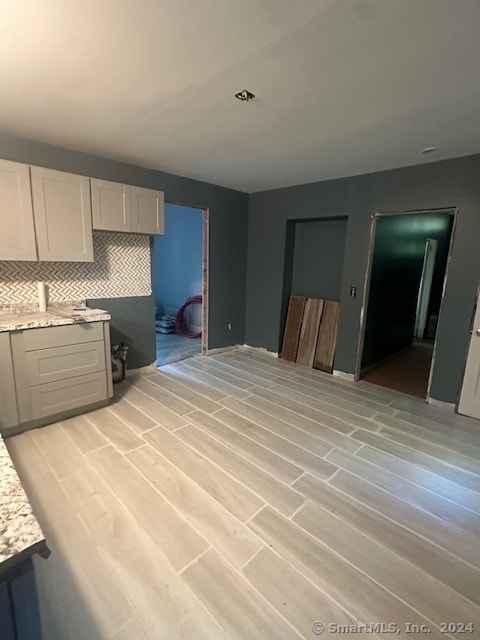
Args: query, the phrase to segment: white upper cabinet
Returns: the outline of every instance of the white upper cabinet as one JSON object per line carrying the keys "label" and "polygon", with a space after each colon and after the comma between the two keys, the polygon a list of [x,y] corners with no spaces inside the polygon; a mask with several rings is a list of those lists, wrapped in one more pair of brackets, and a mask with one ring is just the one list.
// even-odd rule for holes
{"label": "white upper cabinet", "polygon": [[93,229],[155,235],[160,235],[164,233],[164,194],[160,191],[91,178],[91,185]]}
{"label": "white upper cabinet", "polygon": [[37,255],[30,184],[29,166],[4,160],[0,160],[0,218],[1,222],[0,245],[0,260],[37,261]]}
{"label": "white upper cabinet", "polygon": [[93,238],[92,229],[153,235],[164,234],[164,196],[163,192],[64,172],[0,159],[0,218],[1,222],[0,245],[0,260],[19,261],[44,261],[93,262]]}
{"label": "white upper cabinet", "polygon": [[31,178],[33,202],[39,261],[68,261],[89,262],[93,261],[93,248],[90,191],[90,181],[88,177],[81,176],[39,167],[31,167]]}
{"label": "white upper cabinet", "polygon": [[91,185],[92,217],[93,224],[93,228],[97,230],[105,230],[125,232],[132,230],[131,202],[130,189],[127,185],[108,181],[91,178]]}
{"label": "white upper cabinet", "polygon": [[164,196],[163,192],[137,187],[131,187],[132,197],[132,232],[154,235],[160,235],[164,233]]}

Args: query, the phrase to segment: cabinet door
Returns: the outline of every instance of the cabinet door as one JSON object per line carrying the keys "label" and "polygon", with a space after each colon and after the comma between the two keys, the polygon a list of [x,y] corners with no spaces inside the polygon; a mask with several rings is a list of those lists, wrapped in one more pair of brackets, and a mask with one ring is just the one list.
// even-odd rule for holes
{"label": "cabinet door", "polygon": [[[87,322],[70,325],[65,325],[49,327],[44,327],[25,330],[21,332],[22,342],[22,350],[29,351],[43,349],[47,349],[53,347],[64,346],[103,340],[103,331],[102,322],[97,322]],[[12,342],[18,341],[19,331],[12,335]]]}
{"label": "cabinet door", "polygon": [[90,179],[91,187],[92,213],[93,229],[125,232],[126,231],[131,231],[132,226],[131,213],[130,191],[128,186],[118,183],[96,179]]}
{"label": "cabinet door", "polygon": [[131,186],[132,218],[132,232],[154,235],[160,235],[164,233],[164,196],[163,192]]}
{"label": "cabinet door", "polygon": [[106,400],[107,396],[107,377],[104,371],[33,386],[30,389],[33,417],[38,418],[50,416]]}
{"label": "cabinet door", "polygon": [[0,236],[0,260],[33,261],[37,260],[32,203],[31,196],[29,166],[18,163],[0,160],[0,206],[2,214],[2,226]]}
{"label": "cabinet door", "polygon": [[68,261],[93,262],[93,250],[90,193],[90,187],[89,178],[53,170],[36,167],[31,167],[33,204],[39,260],[46,261]]}
{"label": "cabinet door", "polygon": [[17,425],[18,423],[18,417],[16,395],[14,380],[13,368],[9,333],[3,331],[0,335],[0,429]]}
{"label": "cabinet door", "polygon": [[29,384],[36,385],[56,381],[105,370],[105,350],[103,341],[63,346],[26,352],[26,361]]}

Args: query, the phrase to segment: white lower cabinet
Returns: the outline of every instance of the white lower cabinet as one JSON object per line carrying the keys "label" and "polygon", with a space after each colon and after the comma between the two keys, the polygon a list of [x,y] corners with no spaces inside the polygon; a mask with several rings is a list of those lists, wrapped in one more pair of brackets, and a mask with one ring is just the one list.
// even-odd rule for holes
{"label": "white lower cabinet", "polygon": [[25,355],[29,385],[34,386],[66,379],[100,371],[105,371],[105,350],[103,341],[82,344],[68,345],[26,352]]}
{"label": "white lower cabinet", "polygon": [[12,427],[18,424],[18,418],[17,401],[15,385],[9,333],[0,333],[0,429]]}
{"label": "white lower cabinet", "polygon": [[74,409],[98,403],[107,398],[107,384],[105,371],[61,380],[31,387],[30,391],[31,399],[31,408],[33,416],[40,418],[57,414]]}
{"label": "white lower cabinet", "polygon": [[[95,322],[25,330],[0,334],[0,347],[7,346],[10,354],[12,388],[6,397],[16,398],[15,405],[11,402],[8,406],[2,402],[0,424],[4,433],[12,433],[22,427],[36,426],[77,413],[85,408],[106,403],[113,394],[112,383],[109,330],[108,322]],[[7,349],[0,348],[4,360]]]}

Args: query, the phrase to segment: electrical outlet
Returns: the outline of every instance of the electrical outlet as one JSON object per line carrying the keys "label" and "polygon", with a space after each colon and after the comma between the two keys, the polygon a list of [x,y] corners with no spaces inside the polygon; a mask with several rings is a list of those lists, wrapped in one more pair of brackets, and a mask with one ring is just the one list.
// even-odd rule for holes
{"label": "electrical outlet", "polygon": [[232,323],[227,323],[227,328],[230,332],[232,329]]}

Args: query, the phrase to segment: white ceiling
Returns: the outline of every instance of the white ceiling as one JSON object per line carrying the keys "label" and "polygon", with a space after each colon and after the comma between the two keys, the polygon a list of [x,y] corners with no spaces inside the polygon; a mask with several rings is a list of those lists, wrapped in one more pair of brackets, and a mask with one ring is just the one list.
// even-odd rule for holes
{"label": "white ceiling", "polygon": [[[0,131],[195,178],[249,192],[415,164],[480,152],[480,0],[0,0]],[[255,100],[245,104],[234,99],[234,93],[246,88],[256,94]],[[422,155],[421,149],[431,146],[439,147],[436,153]]]}

